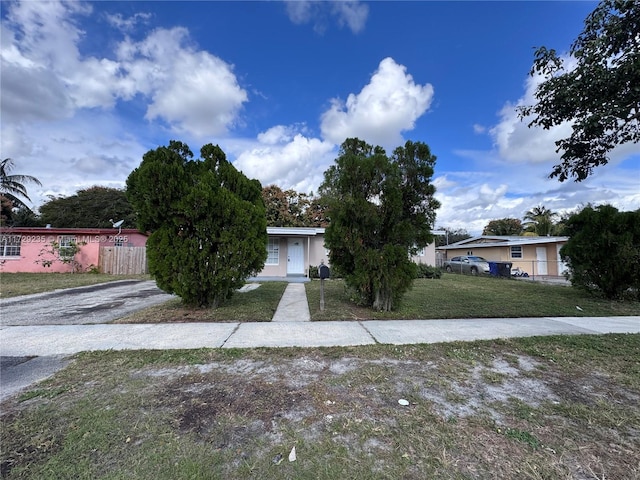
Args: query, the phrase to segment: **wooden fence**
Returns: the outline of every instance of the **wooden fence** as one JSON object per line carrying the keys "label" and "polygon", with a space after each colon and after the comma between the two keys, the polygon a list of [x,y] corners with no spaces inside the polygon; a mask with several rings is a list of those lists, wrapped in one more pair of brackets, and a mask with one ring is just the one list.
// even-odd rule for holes
{"label": "wooden fence", "polygon": [[148,273],[146,257],[146,247],[121,247],[100,247],[100,272],[110,274],[124,275],[133,274],[144,274]]}

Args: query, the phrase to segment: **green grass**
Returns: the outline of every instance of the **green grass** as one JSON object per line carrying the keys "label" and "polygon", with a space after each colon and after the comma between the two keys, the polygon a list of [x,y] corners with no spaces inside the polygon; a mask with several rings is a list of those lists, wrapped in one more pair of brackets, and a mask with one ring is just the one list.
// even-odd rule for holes
{"label": "green grass", "polygon": [[412,319],[541,317],[552,316],[599,316],[640,315],[640,303],[636,301],[610,301],[592,296],[572,287],[489,277],[478,277],[450,274],[444,274],[441,279],[418,279],[411,290],[405,295],[399,307],[394,312],[377,312],[358,306],[352,302],[342,279],[325,280],[325,310],[320,312],[320,280],[314,280],[306,285],[312,320]]}
{"label": "green grass", "polygon": [[22,295],[45,292],[60,289],[71,288],[128,279],[145,280],[151,279],[150,275],[119,275],[97,274],[81,273],[83,274],[57,273],[2,273],[0,276],[0,298],[7,298]]}
{"label": "green grass", "polygon": [[154,323],[177,322],[258,322],[271,321],[287,284],[286,282],[264,282],[258,288],[244,293],[236,292],[231,299],[227,301],[216,309],[188,307],[184,305],[180,299],[175,299],[159,305],[153,306],[120,319],[113,323]]}
{"label": "green grass", "polygon": [[[177,351],[95,352],[77,354],[67,368],[21,396],[2,403],[0,418],[0,476],[9,480],[41,478],[172,479],[398,479],[445,478],[449,479],[638,478],[638,465],[640,410],[636,407],[640,391],[640,335],[559,336],[427,345],[343,347],[319,349],[206,349]],[[288,454],[295,445],[298,459],[289,463]],[[400,398],[408,399],[410,406],[399,406]],[[507,376],[500,372],[506,363],[510,369]]]}

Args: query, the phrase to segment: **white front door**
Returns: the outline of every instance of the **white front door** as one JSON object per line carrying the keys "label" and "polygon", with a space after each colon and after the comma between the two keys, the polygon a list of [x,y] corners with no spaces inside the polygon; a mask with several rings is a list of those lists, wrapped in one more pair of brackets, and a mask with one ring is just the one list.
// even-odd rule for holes
{"label": "white front door", "polygon": [[563,275],[568,270],[567,263],[563,262],[560,254],[560,250],[563,246],[558,244],[556,247],[557,247],[557,253],[558,271],[558,275]]}
{"label": "white front door", "polygon": [[536,247],[537,271],[537,275],[548,275],[547,262],[547,254],[546,247]]}
{"label": "white front door", "polygon": [[291,238],[288,241],[288,249],[287,254],[288,258],[287,267],[287,275],[304,275],[305,271],[304,268],[304,251],[303,242],[301,239]]}

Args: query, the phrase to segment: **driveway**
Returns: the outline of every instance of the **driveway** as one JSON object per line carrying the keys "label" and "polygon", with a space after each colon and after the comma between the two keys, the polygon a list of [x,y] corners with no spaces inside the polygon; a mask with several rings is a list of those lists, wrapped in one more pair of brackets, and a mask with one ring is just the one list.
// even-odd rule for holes
{"label": "driveway", "polygon": [[0,300],[0,325],[5,326],[66,325],[107,323],[136,311],[175,298],[161,291],[153,281],[124,280],[101,284]]}
{"label": "driveway", "polygon": [[[159,290],[153,281],[125,280],[101,284],[0,300],[0,328],[8,326],[27,326],[93,324],[107,323],[141,309],[169,300],[174,297]],[[1,381],[0,400],[10,397],[32,384],[47,378],[68,364],[69,360],[63,355],[29,356],[5,356],[0,348],[0,377]]]}

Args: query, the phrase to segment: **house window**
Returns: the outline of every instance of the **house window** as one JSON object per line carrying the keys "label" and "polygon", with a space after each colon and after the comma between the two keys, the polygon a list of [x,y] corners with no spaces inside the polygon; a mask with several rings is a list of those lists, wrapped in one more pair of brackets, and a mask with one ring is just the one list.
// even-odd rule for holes
{"label": "house window", "polygon": [[0,257],[20,257],[21,241],[21,235],[2,235],[0,238]]}
{"label": "house window", "polygon": [[523,258],[522,253],[522,246],[511,246],[510,249],[511,258],[516,258],[518,259]]}
{"label": "house window", "polygon": [[73,258],[75,249],[76,251],[76,245],[77,245],[75,236],[60,236],[59,239],[59,257],[62,259],[69,259]]}
{"label": "house window", "polygon": [[279,246],[280,238],[269,238],[268,241],[267,250],[268,254],[267,259],[265,265],[279,265]]}

